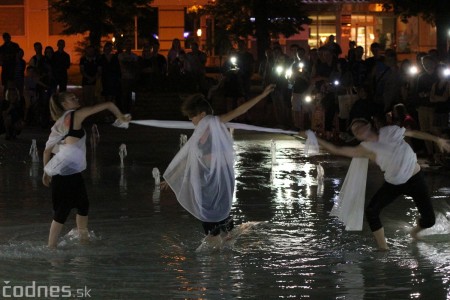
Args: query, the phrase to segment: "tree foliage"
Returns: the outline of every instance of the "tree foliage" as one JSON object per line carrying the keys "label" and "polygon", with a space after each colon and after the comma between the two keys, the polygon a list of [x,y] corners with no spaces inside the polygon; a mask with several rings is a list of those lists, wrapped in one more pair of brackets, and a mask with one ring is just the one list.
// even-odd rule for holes
{"label": "tree foliage", "polygon": [[442,0],[429,0],[425,1],[409,0],[391,0],[384,3],[383,5],[387,10],[393,9],[395,13],[401,17],[402,21],[407,22],[407,19],[412,16],[416,16],[420,15],[424,20],[431,24],[435,25],[436,19],[440,14],[445,13],[449,14],[450,10],[450,1]]}
{"label": "tree foliage", "polygon": [[411,16],[419,16],[429,23],[437,27],[437,48],[441,55],[444,56],[448,54],[447,44],[448,32],[450,28],[450,1],[446,0],[428,0],[424,1],[420,0],[389,0],[384,3],[384,8],[394,10],[395,14],[399,16],[403,22],[407,22]]}
{"label": "tree foliage", "polygon": [[264,52],[264,48],[260,49],[262,45],[267,44],[270,37],[277,37],[281,34],[286,37],[290,37],[303,29],[302,25],[312,23],[305,11],[304,4],[297,0],[218,0],[205,6],[200,13],[213,16],[215,20],[217,36],[233,35],[235,38],[252,36],[257,38],[259,53]]}
{"label": "tree foliage", "polygon": [[150,4],[153,0],[49,0],[50,5],[57,13],[56,20],[63,23],[65,26],[63,33],[68,35],[89,32],[89,43],[95,47],[100,47],[101,37],[113,33],[126,33],[131,30],[134,23],[134,17],[147,13],[151,9]]}

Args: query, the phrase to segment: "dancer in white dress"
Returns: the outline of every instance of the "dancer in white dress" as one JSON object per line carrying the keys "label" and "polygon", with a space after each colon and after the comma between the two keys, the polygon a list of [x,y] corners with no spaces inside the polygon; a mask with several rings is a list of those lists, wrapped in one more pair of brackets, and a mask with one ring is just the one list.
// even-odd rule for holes
{"label": "dancer in white dress", "polygon": [[220,233],[230,231],[233,227],[233,220],[230,214],[234,190],[234,154],[232,137],[224,123],[228,122],[245,113],[273,91],[274,85],[269,85],[262,93],[233,110],[220,116],[213,116],[212,108],[203,95],[199,94],[187,98],[183,104],[182,110],[189,118],[195,126],[194,133],[170,163],[163,175],[165,181],[161,183],[161,188],[165,189],[169,186],[175,192],[177,199],[182,206],[194,216],[203,222],[203,227],[208,240],[215,240],[220,239]]}

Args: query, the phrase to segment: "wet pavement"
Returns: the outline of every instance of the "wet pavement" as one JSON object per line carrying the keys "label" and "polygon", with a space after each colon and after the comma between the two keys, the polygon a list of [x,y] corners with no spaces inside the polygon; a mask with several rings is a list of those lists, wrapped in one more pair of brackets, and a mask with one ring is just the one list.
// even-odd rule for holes
{"label": "wet pavement", "polygon": [[[32,139],[36,139],[38,151],[42,153],[49,131],[38,128],[28,128],[14,141],[6,141],[0,136],[0,279],[3,293],[16,293],[15,299],[25,298],[26,289],[43,293],[53,287],[59,291],[53,296],[77,298],[108,299],[426,299],[450,299],[450,251],[448,245],[450,234],[450,184],[448,171],[429,168],[425,170],[438,220],[437,225],[423,234],[423,241],[412,243],[408,233],[417,215],[411,199],[400,198],[383,212],[382,218],[391,249],[387,254],[374,251],[375,244],[366,223],[362,232],[347,232],[337,220],[329,214],[344,179],[350,160],[324,154],[314,157],[305,157],[302,142],[292,137],[284,135],[239,131],[234,132],[236,156],[236,192],[232,210],[240,235],[217,251],[196,251],[203,238],[201,223],[182,209],[171,192],[161,191],[155,184],[152,172],[155,167],[162,173],[179,148],[180,134],[190,135],[192,131],[154,128],[135,125],[126,130],[113,127],[104,121],[102,116],[84,124],[90,137],[93,123],[99,127],[100,139],[95,146],[89,142],[87,151],[88,167],[84,174],[90,200],[90,245],[78,245],[73,216],[67,222],[57,251],[48,251],[45,246],[51,219],[51,192],[41,184],[42,163],[33,163],[29,153]],[[382,175],[376,166],[370,164],[367,197],[371,196],[382,182]],[[124,168],[120,167],[119,146],[126,143],[127,155],[124,159]],[[319,162],[326,172],[323,184],[317,181],[317,166]],[[272,165],[271,140],[277,142],[276,165]]]}

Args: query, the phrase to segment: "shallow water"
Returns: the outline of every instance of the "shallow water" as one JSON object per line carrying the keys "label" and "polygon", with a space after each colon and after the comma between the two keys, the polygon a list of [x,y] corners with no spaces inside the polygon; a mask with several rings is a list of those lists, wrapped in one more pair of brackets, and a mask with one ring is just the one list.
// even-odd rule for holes
{"label": "shallow water", "polygon": [[[288,136],[238,131],[234,132],[236,155],[236,191],[232,212],[237,224],[257,224],[243,232],[226,247],[217,251],[196,251],[203,239],[201,224],[180,207],[172,193],[155,189],[152,171],[155,166],[162,172],[179,148],[180,134],[191,135],[189,131],[133,126],[127,131],[100,124],[100,141],[95,148],[88,146],[88,167],[84,175],[91,203],[90,220],[91,243],[86,246],[79,245],[76,238],[74,218],[67,220],[58,251],[48,251],[45,246],[51,218],[51,192],[41,184],[42,164],[33,164],[28,153],[32,138],[36,139],[41,153],[47,135],[36,131],[27,132],[15,143],[0,142],[0,284],[2,293],[17,294],[40,290],[42,296],[47,290],[50,299],[50,287],[55,288],[53,296],[80,296],[88,291],[91,299],[398,299],[446,299],[450,299],[449,197],[450,191],[448,173],[426,172],[438,219],[437,226],[425,232],[422,241],[413,244],[407,234],[417,216],[411,199],[399,199],[384,211],[382,217],[391,250],[386,253],[373,251],[375,244],[366,223],[362,232],[347,232],[335,218],[328,216],[351,161],[324,154],[314,157],[304,157],[302,142]],[[370,197],[382,182],[381,172],[371,164],[367,192]],[[124,159],[124,169],[120,168],[119,145],[127,144],[127,155]],[[271,139],[277,141],[276,165],[272,165]],[[317,179],[317,165],[320,161],[325,173],[323,182]]]}

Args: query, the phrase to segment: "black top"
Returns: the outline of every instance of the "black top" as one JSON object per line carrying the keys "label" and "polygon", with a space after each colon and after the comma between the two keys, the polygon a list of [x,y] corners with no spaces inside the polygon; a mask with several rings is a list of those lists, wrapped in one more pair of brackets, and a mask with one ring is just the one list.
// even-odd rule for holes
{"label": "black top", "polygon": [[71,114],[70,124],[69,131],[66,135],[65,137],[71,136],[72,137],[79,138],[81,139],[85,134],[85,132],[83,128],[75,130],[74,128],[73,130],[74,115],[75,111],[72,111]]}

